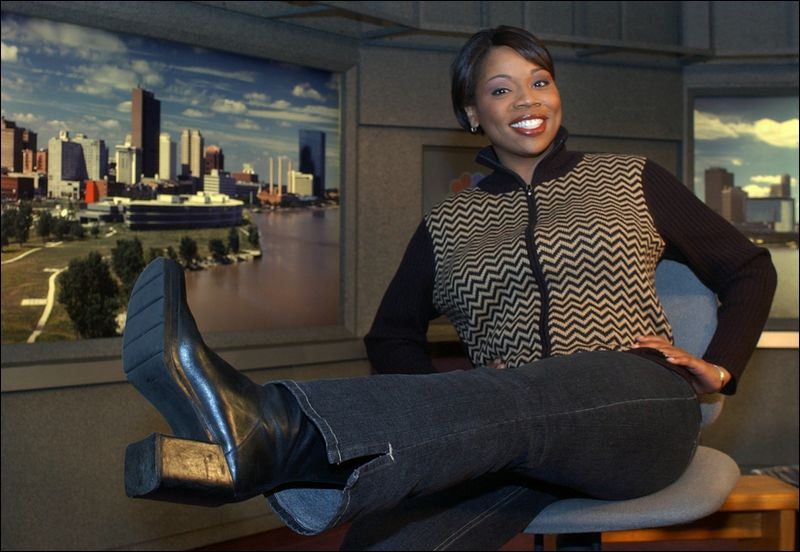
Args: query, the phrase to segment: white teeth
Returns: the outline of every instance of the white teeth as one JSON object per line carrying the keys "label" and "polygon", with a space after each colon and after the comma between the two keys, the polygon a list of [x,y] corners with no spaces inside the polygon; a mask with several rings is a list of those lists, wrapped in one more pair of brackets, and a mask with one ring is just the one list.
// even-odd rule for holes
{"label": "white teeth", "polygon": [[534,129],[540,127],[544,123],[544,119],[528,119],[509,125],[514,128],[530,129]]}

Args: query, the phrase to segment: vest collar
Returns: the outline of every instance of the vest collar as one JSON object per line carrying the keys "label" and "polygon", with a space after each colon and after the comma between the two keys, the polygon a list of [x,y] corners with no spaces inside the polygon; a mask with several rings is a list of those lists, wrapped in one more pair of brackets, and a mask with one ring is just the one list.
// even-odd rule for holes
{"label": "vest collar", "polygon": [[[535,170],[532,185],[557,178],[570,171],[580,159],[581,155],[576,153],[567,151],[565,145],[568,135],[567,129],[561,125],[553,142],[553,149],[540,161]],[[505,193],[525,187],[526,183],[515,172],[501,164],[493,147],[488,145],[478,153],[475,161],[494,170],[494,173],[481,180],[477,185],[483,190],[490,193]]]}

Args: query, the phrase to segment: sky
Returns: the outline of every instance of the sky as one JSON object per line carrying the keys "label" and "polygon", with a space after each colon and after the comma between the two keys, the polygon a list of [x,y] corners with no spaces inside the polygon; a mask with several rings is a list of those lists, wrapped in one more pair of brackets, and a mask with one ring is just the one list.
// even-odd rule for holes
{"label": "sky", "polygon": [[111,153],[131,132],[131,91],[138,85],[154,93],[161,104],[161,133],[169,133],[174,142],[179,143],[182,128],[199,129],[207,145],[220,145],[225,156],[225,170],[239,172],[245,163],[250,164],[262,179],[268,178],[267,157],[288,156],[298,169],[298,129],[323,131],[326,135],[326,188],[339,188],[340,144],[339,74],[274,61],[199,48],[178,43],[109,32],[52,21],[2,13],[1,33],[2,87],[0,107],[5,118],[37,133],[37,148],[47,148],[47,141],[64,130],[104,140]]}
{"label": "sky", "polygon": [[798,96],[779,97],[720,97],[696,98],[694,105],[695,164],[694,169],[695,190],[700,198],[704,198],[704,171],[711,167],[723,167],[734,174],[734,184],[747,192],[749,197],[765,197],[769,195],[770,185],[779,183],[781,174],[789,174],[791,178],[791,194],[795,201],[795,221],[798,213],[798,168],[800,161],[798,146]]}

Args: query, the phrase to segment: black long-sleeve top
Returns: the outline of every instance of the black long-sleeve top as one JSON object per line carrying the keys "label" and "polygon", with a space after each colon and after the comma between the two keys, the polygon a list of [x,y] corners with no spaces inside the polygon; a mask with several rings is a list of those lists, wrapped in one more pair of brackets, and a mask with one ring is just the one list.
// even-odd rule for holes
{"label": "black long-sleeve top", "polygon": [[[509,367],[552,355],[594,349],[627,349],[636,335],[649,334],[671,335],[652,286],[656,262],[664,256],[687,264],[720,299],[717,328],[703,359],[726,368],[733,376],[722,393],[733,394],[767,318],[777,279],[768,250],[755,246],[664,169],[648,159],[631,156],[589,155],[565,150],[566,130],[561,128],[552,152],[539,163],[530,184],[500,164],[492,148],[483,149],[477,160],[495,170],[474,189],[462,191],[441,204],[420,223],[387,290],[365,342],[372,367],[380,373],[428,373],[434,371],[427,345],[428,322],[444,313],[452,320],[474,364],[484,366],[491,357],[510,359]],[[613,323],[611,314],[626,319]]]}

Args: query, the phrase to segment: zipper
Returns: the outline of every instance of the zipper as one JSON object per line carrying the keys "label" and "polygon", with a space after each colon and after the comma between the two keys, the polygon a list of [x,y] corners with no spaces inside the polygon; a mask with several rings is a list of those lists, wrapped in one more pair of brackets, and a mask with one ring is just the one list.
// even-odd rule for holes
{"label": "zipper", "polygon": [[528,255],[537,285],[541,301],[541,313],[538,331],[542,349],[542,358],[547,358],[550,354],[551,345],[549,334],[547,329],[548,323],[549,299],[547,287],[545,283],[544,274],[535,249],[533,235],[533,227],[536,217],[536,207],[535,198],[533,194],[533,187],[531,183],[526,183],[523,189],[526,196],[528,211],[528,223],[526,231],[526,243]]}

